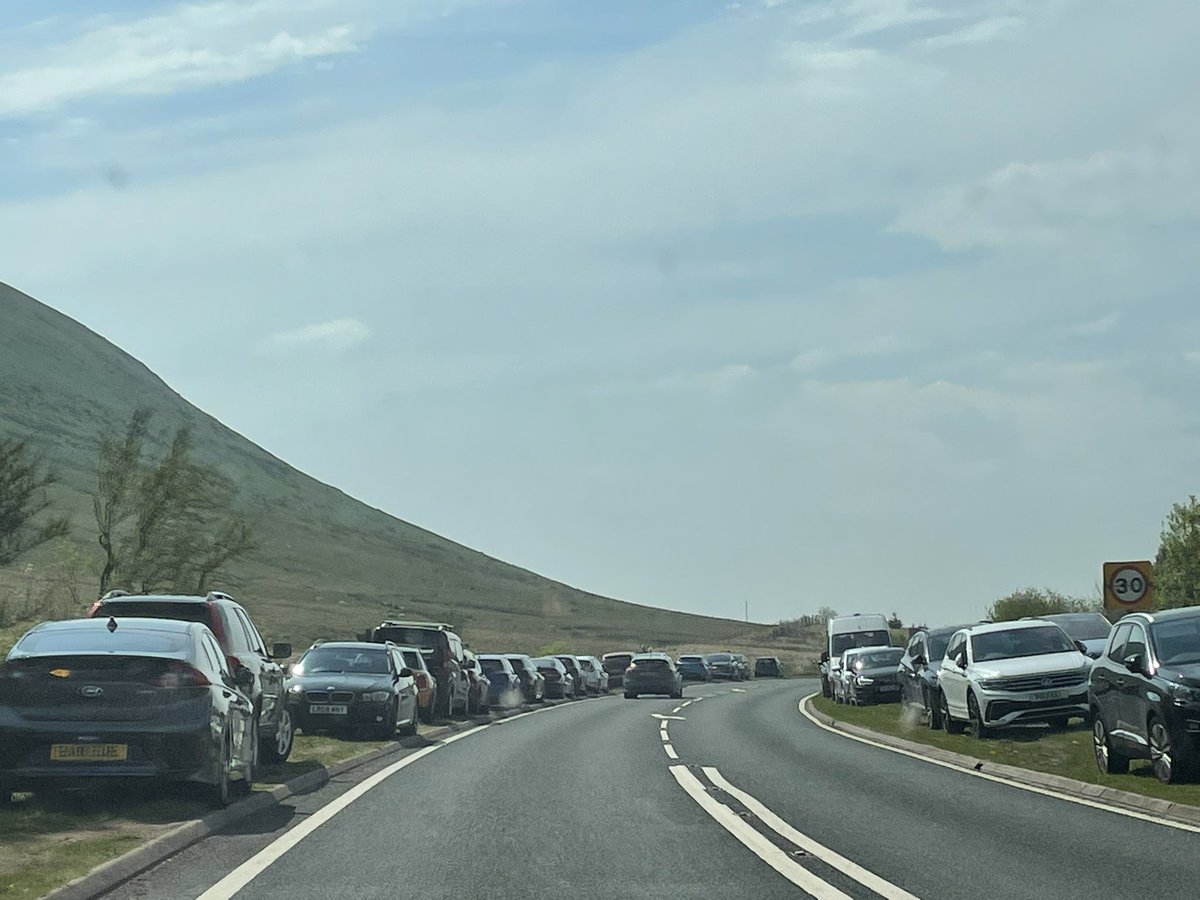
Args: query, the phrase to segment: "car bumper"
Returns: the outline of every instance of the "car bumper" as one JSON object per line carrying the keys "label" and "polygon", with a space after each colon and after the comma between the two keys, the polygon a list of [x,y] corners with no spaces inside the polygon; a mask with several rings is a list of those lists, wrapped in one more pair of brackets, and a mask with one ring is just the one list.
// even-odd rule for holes
{"label": "car bumper", "polygon": [[1061,697],[1045,698],[1035,698],[1025,694],[983,691],[979,693],[985,725],[999,727],[1015,724],[1044,722],[1071,716],[1087,716],[1089,712],[1088,694],[1086,684],[1078,689],[1072,688]]}
{"label": "car bumper", "polygon": [[898,683],[881,683],[877,682],[870,685],[854,685],[853,691],[856,698],[875,702],[898,702],[900,698],[900,687]]}
{"label": "car bumper", "polygon": [[679,689],[679,685],[673,679],[657,678],[640,678],[627,676],[623,687],[626,693],[673,694]]}
{"label": "car bumper", "polygon": [[378,702],[366,702],[356,699],[344,704],[348,710],[343,714],[314,713],[310,711],[311,704],[306,701],[291,701],[294,721],[299,729],[306,732],[346,730],[361,726],[383,724],[389,711],[390,701]]}

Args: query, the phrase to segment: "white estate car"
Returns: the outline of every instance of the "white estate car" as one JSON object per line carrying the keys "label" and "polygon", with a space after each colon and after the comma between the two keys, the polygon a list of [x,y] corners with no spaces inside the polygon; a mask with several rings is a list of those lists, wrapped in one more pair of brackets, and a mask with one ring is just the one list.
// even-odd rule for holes
{"label": "white estate car", "polygon": [[948,733],[961,733],[968,722],[975,736],[985,738],[991,729],[1026,722],[1045,722],[1062,727],[1071,716],[1088,716],[1088,679],[1091,661],[1059,626],[1041,620],[974,625],[960,630],[951,637],[938,676],[942,721]]}

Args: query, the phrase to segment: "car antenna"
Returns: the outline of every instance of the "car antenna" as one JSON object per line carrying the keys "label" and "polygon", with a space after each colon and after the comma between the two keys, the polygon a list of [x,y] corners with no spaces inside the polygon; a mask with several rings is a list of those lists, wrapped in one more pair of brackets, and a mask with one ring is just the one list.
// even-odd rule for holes
{"label": "car antenna", "polygon": [[106,627],[111,634],[116,631],[118,627],[118,624],[115,617],[110,616]]}

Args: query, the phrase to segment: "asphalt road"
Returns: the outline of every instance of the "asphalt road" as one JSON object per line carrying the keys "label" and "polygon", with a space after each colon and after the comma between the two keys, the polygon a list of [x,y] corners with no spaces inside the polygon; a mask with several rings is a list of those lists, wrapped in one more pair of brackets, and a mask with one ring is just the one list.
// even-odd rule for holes
{"label": "asphalt road", "polygon": [[825,732],[800,715],[796,706],[815,682],[758,682],[688,686],[686,700],[606,698],[564,705],[487,726],[344,779],[200,843],[108,895],[119,898],[156,898],[469,897],[723,897],[1062,898],[1126,895],[1190,897],[1200,892],[1200,835],[976,778]]}

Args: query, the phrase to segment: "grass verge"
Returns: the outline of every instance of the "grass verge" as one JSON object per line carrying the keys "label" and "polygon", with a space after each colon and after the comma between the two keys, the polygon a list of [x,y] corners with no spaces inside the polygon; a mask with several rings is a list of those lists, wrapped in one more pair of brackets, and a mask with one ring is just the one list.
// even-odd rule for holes
{"label": "grass verge", "polygon": [[1102,775],[1094,760],[1090,726],[1075,719],[1065,730],[1057,731],[1041,726],[1027,726],[1004,730],[985,740],[976,739],[969,731],[960,735],[950,735],[941,730],[933,731],[924,723],[917,724],[898,704],[885,704],[863,707],[838,705],[829,699],[818,697],[812,701],[814,708],[839,721],[966,755],[986,762],[999,763],[1066,777],[1080,781],[1190,805],[1200,805],[1200,784],[1161,784],[1154,776],[1148,763],[1133,762],[1128,775]]}

